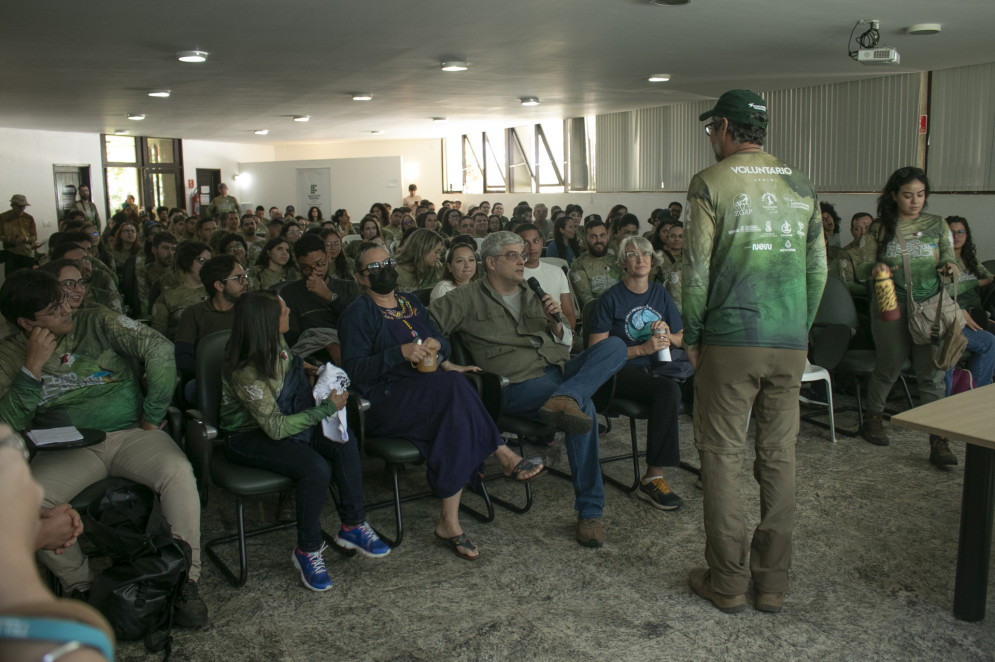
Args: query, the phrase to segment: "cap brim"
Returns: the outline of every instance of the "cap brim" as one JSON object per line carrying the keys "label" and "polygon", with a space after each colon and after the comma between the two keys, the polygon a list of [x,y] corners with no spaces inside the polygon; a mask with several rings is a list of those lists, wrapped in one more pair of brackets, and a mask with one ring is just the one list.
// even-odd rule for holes
{"label": "cap brim", "polygon": [[699,121],[703,121],[709,118],[714,116],[716,112],[715,108],[710,110],[703,113],[699,115]]}

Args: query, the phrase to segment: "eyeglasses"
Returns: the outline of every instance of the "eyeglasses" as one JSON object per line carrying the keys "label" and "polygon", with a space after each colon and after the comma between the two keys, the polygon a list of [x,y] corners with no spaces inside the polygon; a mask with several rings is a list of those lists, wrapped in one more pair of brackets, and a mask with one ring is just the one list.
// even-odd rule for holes
{"label": "eyeglasses", "polygon": [[953,234],[959,236],[966,235],[967,233],[966,229],[960,229],[952,231]]}
{"label": "eyeglasses", "polygon": [[393,258],[387,258],[380,262],[369,262],[363,270],[370,276],[374,276],[383,269],[396,267],[397,261]]}
{"label": "eyeglasses", "polygon": [[194,261],[202,265],[211,258],[200,257],[196,257]]}
{"label": "eyeglasses", "polygon": [[237,275],[222,279],[219,279],[223,282],[231,280],[235,280],[239,284],[244,284],[248,282],[250,278],[246,274],[242,273]]}
{"label": "eyeglasses", "polygon": [[335,246],[341,246],[341,241],[334,241],[330,242],[327,242],[324,244],[326,248],[329,248]]}
{"label": "eyeglasses", "polygon": [[714,122],[710,123],[704,127],[705,133],[710,136],[714,134],[718,129],[722,123],[719,120]]}
{"label": "eyeglasses", "polygon": [[240,244],[233,244],[235,245],[228,246],[225,250],[226,253],[241,252],[245,252],[245,248]]}
{"label": "eyeglasses", "polygon": [[305,278],[311,275],[314,271],[326,268],[328,263],[324,260],[320,260],[311,265],[305,264],[301,264],[299,270],[301,275]]}
{"label": "eyeglasses", "polygon": [[526,257],[524,253],[515,251],[509,251],[498,257],[503,257],[512,262],[525,261]]}
{"label": "eyeglasses", "polygon": [[75,288],[83,289],[87,286],[90,281],[86,279],[68,279],[60,281],[60,285],[64,288],[69,289],[77,289]]}
{"label": "eyeglasses", "polygon": [[298,230],[291,230],[286,233],[287,236],[291,236],[298,237],[302,236],[302,232]]}
{"label": "eyeglasses", "polygon": [[649,251],[643,251],[639,252],[632,251],[624,253],[624,257],[628,260],[637,259],[641,257],[650,258],[653,256],[653,252]]}

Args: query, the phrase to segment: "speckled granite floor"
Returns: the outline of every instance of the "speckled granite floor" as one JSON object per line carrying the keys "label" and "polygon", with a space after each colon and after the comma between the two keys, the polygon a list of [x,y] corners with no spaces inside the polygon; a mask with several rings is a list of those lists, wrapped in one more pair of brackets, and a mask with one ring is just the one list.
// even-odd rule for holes
{"label": "speckled granite floor", "polygon": [[[606,545],[597,551],[580,547],[574,540],[571,484],[549,475],[535,483],[535,507],[523,516],[499,509],[494,523],[481,524],[464,515],[463,525],[481,549],[482,559],[472,563],[457,558],[431,535],[439,502],[429,499],[405,504],[406,539],[386,559],[346,558],[330,550],[325,554],[335,587],[319,595],[302,588],[289,557],[296,540],[292,529],[250,540],[248,584],[234,590],[206,558],[200,591],[211,611],[211,625],[198,631],[175,630],[174,660],[377,660],[574,660],[995,660],[995,599],[986,621],[971,624],[955,620],[951,613],[963,467],[945,472],[928,465],[926,435],[890,428],[892,446],[883,449],[844,435],[833,446],[826,431],[803,423],[797,451],[798,504],[791,589],[782,614],[724,614],[690,592],[685,579],[689,568],[703,564],[702,505],[694,474],[674,469],[666,477],[686,505],[676,512],[662,512],[615,488],[607,486]],[[234,500],[214,489],[204,517],[205,539],[233,529]],[[363,462],[368,497],[379,499],[386,494],[383,472],[375,461]],[[622,422],[602,440],[603,454],[627,447],[628,425]],[[682,456],[697,465],[689,419],[682,416]],[[120,645],[119,660],[153,660],[139,643]],[[746,463],[743,474],[744,496],[758,513],[758,497]],[[267,501],[246,509],[252,519],[272,514],[275,504]],[[491,482],[492,493],[520,497],[519,487]],[[390,510],[370,513],[375,526],[390,529]],[[413,471],[404,481],[421,490],[424,478]],[[326,530],[339,526],[333,509],[326,508]],[[627,465],[618,462],[608,470],[625,478]],[[856,420],[841,414],[838,425],[853,428]],[[963,444],[953,449],[963,463]]]}

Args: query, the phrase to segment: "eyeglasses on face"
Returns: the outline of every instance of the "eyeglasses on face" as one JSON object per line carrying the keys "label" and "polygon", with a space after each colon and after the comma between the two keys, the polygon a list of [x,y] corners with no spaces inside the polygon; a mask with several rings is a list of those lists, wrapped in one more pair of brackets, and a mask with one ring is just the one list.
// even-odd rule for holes
{"label": "eyeglasses on face", "polygon": [[722,121],[714,121],[704,126],[705,133],[710,136],[715,134],[720,126]]}
{"label": "eyeglasses on face", "polygon": [[195,257],[195,262],[202,265],[211,258],[201,257],[197,257],[196,259]]}
{"label": "eyeglasses on face", "polygon": [[629,251],[624,254],[625,258],[628,260],[638,259],[639,257],[650,258],[653,256],[653,252],[649,251],[643,251],[639,252],[633,251]]}
{"label": "eyeglasses on face", "polygon": [[525,261],[526,257],[524,253],[516,251],[509,251],[499,256],[512,262]]}
{"label": "eyeglasses on face", "polygon": [[387,258],[380,262],[372,262],[367,264],[363,270],[368,276],[373,276],[380,272],[382,269],[390,267],[396,267],[397,261],[393,258]]}
{"label": "eyeglasses on face", "polygon": [[66,289],[83,289],[89,284],[89,280],[80,278],[82,279],[68,279],[60,281],[61,286]]}
{"label": "eyeglasses on face", "polygon": [[228,246],[225,250],[226,253],[245,252],[245,248],[240,244],[235,244]]}
{"label": "eyeglasses on face", "polygon": [[955,235],[960,236],[966,235],[967,233],[966,229],[961,228],[963,229],[954,230],[951,232]]}
{"label": "eyeglasses on face", "polygon": [[298,237],[302,236],[302,232],[299,230],[290,230],[285,234],[289,237]]}
{"label": "eyeglasses on face", "polygon": [[246,274],[242,273],[237,275],[222,279],[220,280],[223,282],[231,280],[235,280],[239,284],[244,284],[248,282],[250,278]]}

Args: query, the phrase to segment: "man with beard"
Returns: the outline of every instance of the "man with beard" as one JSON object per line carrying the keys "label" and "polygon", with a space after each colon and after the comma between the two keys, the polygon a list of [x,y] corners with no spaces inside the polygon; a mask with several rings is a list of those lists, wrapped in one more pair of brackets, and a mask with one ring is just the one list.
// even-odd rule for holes
{"label": "man with beard", "polygon": [[178,280],[173,265],[177,241],[173,235],[166,231],[162,231],[157,233],[152,237],[151,244],[153,260],[143,265],[136,273],[139,300],[142,308],[141,315],[146,315],[151,308],[150,295],[155,284],[160,282],[164,278],[170,279],[168,283],[175,285]]}
{"label": "man with beard", "polygon": [[[694,434],[700,458],[703,489],[706,566],[689,571],[690,589],[726,613],[746,609],[746,593],[752,579],[756,610],[780,613],[789,583],[795,506],[795,448],[799,426],[799,386],[805,365],[809,331],[826,281],[826,257],[820,211],[814,186],[803,173],[763,151],[768,121],[767,101],[749,89],[724,92],[713,109],[699,115],[718,163],[696,174],[689,184],[683,292],[684,345],[695,371]],[[741,478],[750,413],[756,422],[754,476],[760,488],[760,521],[751,535],[748,531]]]}
{"label": "man with beard", "polygon": [[84,213],[85,220],[95,225],[99,232],[100,226],[100,217],[98,209],[91,200],[91,192],[89,186],[84,184],[79,187],[77,192],[79,200],[73,204],[72,210]]}
{"label": "man with beard", "polygon": [[331,360],[337,365],[341,365],[341,347],[338,337],[338,320],[345,308],[362,293],[354,280],[331,278],[328,273],[328,264],[324,241],[317,235],[305,234],[292,247],[299,266],[300,280],[294,281],[281,289],[280,293],[290,311],[289,331],[284,336],[296,356],[306,357],[313,354],[323,361]]}
{"label": "man with beard", "polygon": [[569,269],[569,276],[579,303],[582,309],[589,302],[597,298],[605,291],[617,283],[620,277],[620,269],[616,258],[608,248],[608,234],[606,226],[599,215],[591,214],[585,220],[585,239],[587,251],[579,257],[575,258]]}
{"label": "man with beard", "polygon": [[231,329],[234,316],[234,305],[248,290],[248,278],[244,270],[233,255],[224,254],[210,259],[201,267],[200,277],[209,298],[185,309],[180,318],[174,338],[176,365],[181,374],[186,377],[192,377],[195,369],[195,348],[200,339],[214,332]]}
{"label": "man with beard", "polygon": [[244,214],[240,220],[239,229],[247,244],[247,249],[246,264],[251,265],[255,264],[262,250],[265,240],[260,240],[257,234],[258,222],[257,216],[250,214]]}

